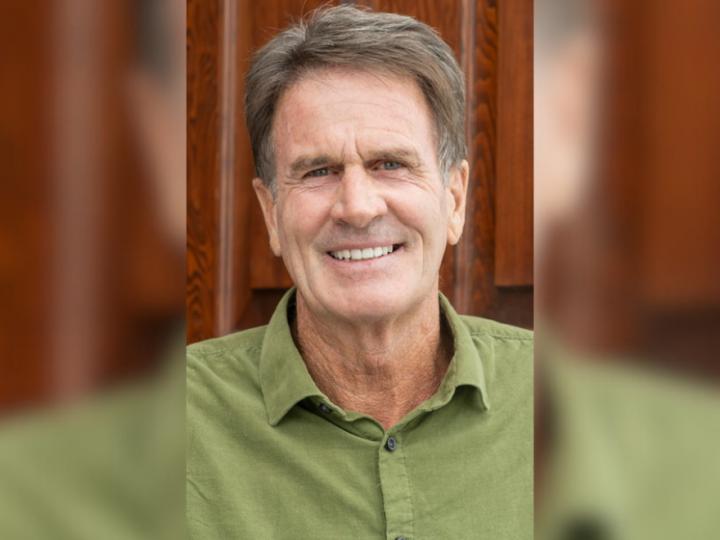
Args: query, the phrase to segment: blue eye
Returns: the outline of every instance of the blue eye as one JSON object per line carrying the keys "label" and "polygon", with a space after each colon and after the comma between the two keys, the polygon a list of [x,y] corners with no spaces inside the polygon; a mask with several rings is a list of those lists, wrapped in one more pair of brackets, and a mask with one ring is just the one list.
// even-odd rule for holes
{"label": "blue eye", "polygon": [[385,170],[396,170],[402,167],[403,166],[400,162],[394,161],[383,161],[381,164],[382,169]]}
{"label": "blue eye", "polygon": [[319,177],[326,176],[330,173],[329,168],[325,167],[317,169],[316,169],[309,172],[305,174],[305,177]]}

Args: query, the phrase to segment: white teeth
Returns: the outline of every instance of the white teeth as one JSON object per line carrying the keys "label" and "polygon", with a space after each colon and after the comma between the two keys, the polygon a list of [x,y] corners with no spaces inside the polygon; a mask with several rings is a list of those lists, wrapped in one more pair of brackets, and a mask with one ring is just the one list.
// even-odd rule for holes
{"label": "white teeth", "polygon": [[372,248],[344,250],[333,251],[329,253],[335,258],[341,260],[362,260],[371,259],[383,256],[393,252],[393,245],[389,246],[381,246]]}

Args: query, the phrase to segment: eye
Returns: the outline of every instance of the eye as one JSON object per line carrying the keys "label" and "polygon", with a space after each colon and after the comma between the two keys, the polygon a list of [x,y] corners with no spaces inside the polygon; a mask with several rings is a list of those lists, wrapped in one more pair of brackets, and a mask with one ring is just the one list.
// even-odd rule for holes
{"label": "eye", "polygon": [[304,175],[304,177],[321,177],[326,176],[330,174],[330,170],[327,166],[322,168],[316,169],[309,172]]}
{"label": "eye", "polygon": [[380,162],[379,166],[383,170],[385,170],[390,171],[399,169],[403,167],[403,164],[397,161],[387,160]]}

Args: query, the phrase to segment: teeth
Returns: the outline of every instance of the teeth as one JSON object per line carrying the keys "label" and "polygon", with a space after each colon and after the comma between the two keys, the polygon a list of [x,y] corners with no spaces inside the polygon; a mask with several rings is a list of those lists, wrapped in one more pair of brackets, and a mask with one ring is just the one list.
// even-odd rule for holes
{"label": "teeth", "polygon": [[345,250],[331,251],[330,255],[335,258],[341,260],[363,260],[377,258],[393,252],[393,245],[388,246],[381,246],[372,248]]}

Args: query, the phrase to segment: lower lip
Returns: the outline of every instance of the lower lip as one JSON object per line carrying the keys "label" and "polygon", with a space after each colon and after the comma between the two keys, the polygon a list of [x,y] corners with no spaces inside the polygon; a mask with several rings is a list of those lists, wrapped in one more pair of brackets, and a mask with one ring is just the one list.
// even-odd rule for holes
{"label": "lower lip", "polygon": [[394,248],[392,252],[382,256],[369,259],[356,260],[348,259],[337,259],[328,253],[326,253],[326,257],[332,262],[344,268],[361,270],[362,269],[370,268],[381,263],[387,262],[391,260],[398,254],[404,250],[404,246],[401,244]]}

